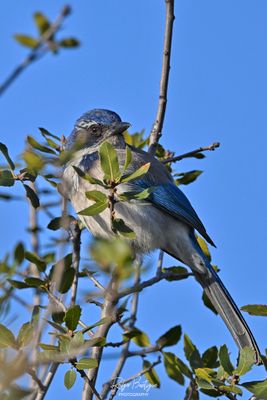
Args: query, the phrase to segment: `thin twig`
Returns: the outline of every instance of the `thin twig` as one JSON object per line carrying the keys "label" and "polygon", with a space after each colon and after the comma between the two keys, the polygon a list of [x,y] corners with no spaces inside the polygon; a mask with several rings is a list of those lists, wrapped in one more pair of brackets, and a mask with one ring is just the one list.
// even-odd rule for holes
{"label": "thin twig", "polygon": [[[116,366],[112,374],[111,379],[107,383],[103,385],[103,388],[101,394],[102,398],[105,399],[111,389],[111,382],[114,382],[121,373],[126,361],[130,344],[130,340],[123,345],[120,357]],[[138,305],[139,291],[135,291],[133,296],[131,308],[131,315],[129,324],[128,328],[131,329],[133,328],[136,320],[137,309]],[[141,264],[140,262],[137,262],[134,286],[138,286],[140,282]],[[114,387],[111,394],[111,400],[116,395],[118,388]]]}
{"label": "thin twig", "polygon": [[85,371],[80,369],[77,369],[76,365],[77,361],[77,359],[75,358],[68,361],[70,361],[70,362],[76,370],[85,381],[90,388],[93,393],[96,397],[97,399],[102,400],[102,399],[91,380],[89,379]]}
{"label": "thin twig", "polygon": [[160,250],[158,259],[157,268],[156,276],[161,276],[162,272],[162,267],[163,263],[164,253],[162,250]]}
{"label": "thin twig", "polygon": [[119,291],[118,297],[121,298],[135,292],[139,292],[143,290],[143,289],[153,285],[158,282],[164,279],[170,279],[177,280],[184,279],[190,276],[193,276],[193,274],[188,272],[189,273],[181,274],[176,274],[172,272],[167,271],[160,274],[161,275],[156,275],[156,276],[131,287],[125,289],[120,292]]}
{"label": "thin twig", "polygon": [[43,400],[53,380],[58,368],[59,364],[60,363],[53,362],[46,377],[43,384],[43,389],[38,388],[40,389],[36,395],[34,393],[31,399],[32,400]]}
{"label": "thin twig", "polygon": [[94,283],[95,287],[96,287],[102,291],[103,293],[105,290],[105,289],[103,285],[95,278],[93,273],[88,270],[84,270],[84,271],[91,281]]}
{"label": "thin twig", "polygon": [[161,75],[160,86],[160,90],[158,106],[156,118],[151,131],[149,141],[149,151],[151,154],[155,154],[158,142],[162,133],[163,126],[166,108],[167,102],[167,95],[169,75],[172,40],[173,23],[175,18],[174,13],[174,0],[165,0],[166,6],[166,13],[165,28],[164,41],[163,58]]}
{"label": "thin twig", "polygon": [[78,287],[78,276],[79,272],[80,254],[80,245],[81,231],[78,224],[78,220],[77,222],[76,220],[71,222],[71,229],[72,235],[71,239],[73,247],[72,258],[72,266],[75,270],[75,274],[71,289],[71,297],[70,306],[74,306],[76,302],[77,291]]}
{"label": "thin twig", "polygon": [[[113,386],[117,387],[117,389],[122,386],[123,386],[136,379],[151,371],[155,366],[161,363],[161,357],[159,356],[157,360],[150,365],[150,366],[135,374],[125,380],[121,381],[116,384],[115,382],[113,385]],[[112,384],[112,382],[109,382],[109,384]],[[111,400],[111,398],[109,399]]]}
{"label": "thin twig", "polygon": [[206,147],[201,147],[192,151],[188,152],[178,156],[174,156],[163,160],[161,162],[164,164],[170,163],[174,162],[179,161],[185,158],[192,157],[199,153],[206,151],[213,151],[217,148],[220,147],[220,143],[219,142],[215,142],[210,145]]}
{"label": "thin twig", "polygon": [[0,97],[5,91],[31,63],[37,60],[44,55],[49,51],[49,46],[45,47],[46,44],[51,40],[53,36],[60,28],[64,19],[70,14],[71,10],[69,6],[64,6],[61,11],[60,14],[55,21],[43,34],[39,39],[37,45],[31,51],[28,55],[11,73],[7,78],[0,86]]}

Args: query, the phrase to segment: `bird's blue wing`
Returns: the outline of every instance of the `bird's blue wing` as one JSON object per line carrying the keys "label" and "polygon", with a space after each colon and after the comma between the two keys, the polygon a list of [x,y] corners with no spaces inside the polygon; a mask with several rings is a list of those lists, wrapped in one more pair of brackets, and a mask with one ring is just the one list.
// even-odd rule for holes
{"label": "bird's blue wing", "polygon": [[157,186],[156,187],[154,182],[150,182],[149,173],[142,179],[138,179],[134,181],[134,185],[136,190],[141,189],[145,189],[149,187],[153,187],[153,190],[148,199],[154,206],[166,212],[176,218],[184,222],[195,229],[211,244],[215,246],[212,240],[207,233],[205,228],[195,211],[191,204],[187,198],[183,193],[174,183],[170,181],[165,183],[162,183]]}

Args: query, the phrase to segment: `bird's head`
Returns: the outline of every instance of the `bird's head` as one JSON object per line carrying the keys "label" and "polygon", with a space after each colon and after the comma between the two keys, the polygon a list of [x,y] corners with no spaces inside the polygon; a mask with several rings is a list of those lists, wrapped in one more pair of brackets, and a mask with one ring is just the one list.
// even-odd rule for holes
{"label": "bird's head", "polygon": [[111,143],[118,144],[124,143],[122,133],[129,128],[130,124],[126,122],[122,122],[118,114],[112,111],[104,109],[94,109],[87,112],[80,117],[76,122],[73,130],[71,134],[67,139],[66,148],[68,150],[72,149],[74,146],[79,149],[83,148],[96,147],[106,140],[109,140]]}

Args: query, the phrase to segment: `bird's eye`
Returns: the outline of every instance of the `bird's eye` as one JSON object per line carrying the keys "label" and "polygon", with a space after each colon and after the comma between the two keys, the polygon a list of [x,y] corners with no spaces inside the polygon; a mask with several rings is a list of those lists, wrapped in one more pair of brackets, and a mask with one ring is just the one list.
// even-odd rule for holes
{"label": "bird's eye", "polygon": [[96,124],[94,126],[93,124],[90,128],[91,132],[95,135],[100,135],[102,131],[101,126]]}

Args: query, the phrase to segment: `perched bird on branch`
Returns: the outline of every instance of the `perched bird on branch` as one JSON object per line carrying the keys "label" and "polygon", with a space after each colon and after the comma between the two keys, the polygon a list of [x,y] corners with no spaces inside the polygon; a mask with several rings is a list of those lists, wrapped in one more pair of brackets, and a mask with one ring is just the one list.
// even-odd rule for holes
{"label": "perched bird on branch", "polygon": [[[152,155],[139,149],[130,146],[132,160],[127,169],[127,173],[133,172],[145,164],[151,163],[147,173],[128,182],[120,183],[117,189],[122,192],[134,192],[138,193],[142,190],[154,188],[146,199],[145,207],[140,200],[126,202],[117,201],[114,206],[114,212],[129,227],[137,234],[131,242],[136,253],[146,253],[156,249],[160,249],[190,267],[196,279],[200,283],[213,306],[222,318],[240,349],[247,346],[253,349],[255,353],[255,362],[260,363],[260,352],[254,337],[240,311],[199,245],[195,235],[195,229],[209,244],[214,245],[204,226],[187,198],[175,184],[166,167]],[[124,166],[127,152],[123,133],[131,124],[122,121],[118,114],[109,110],[95,109],[84,114],[78,119],[66,145],[67,150],[76,149],[70,161],[66,164],[63,175],[63,188],[77,213],[88,207],[88,200],[85,195],[85,191],[96,190],[108,193],[103,187],[85,180],[78,175],[73,166],[77,167],[84,172],[99,180],[103,180],[103,173],[99,157],[99,148],[106,140],[115,148],[120,166]],[[87,228],[97,237],[109,238],[114,236],[114,230],[111,224],[110,209],[106,208],[100,214],[92,216],[78,215]]]}

